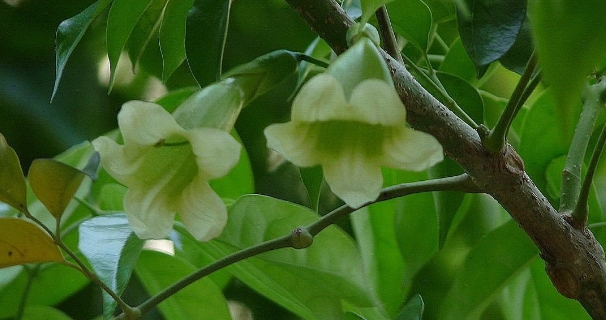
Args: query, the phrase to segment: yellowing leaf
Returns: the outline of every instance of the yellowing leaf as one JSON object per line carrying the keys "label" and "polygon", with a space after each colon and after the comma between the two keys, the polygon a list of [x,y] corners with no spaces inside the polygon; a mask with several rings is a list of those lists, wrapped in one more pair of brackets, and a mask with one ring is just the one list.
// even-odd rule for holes
{"label": "yellowing leaf", "polygon": [[53,159],[37,159],[32,162],[29,171],[29,175],[30,185],[36,196],[56,219],[59,219],[72,198],[78,189],[85,175],[84,173],[77,169]]}
{"label": "yellowing leaf", "polygon": [[62,255],[58,248],[50,237],[42,230],[32,223],[21,219],[4,217],[0,219],[0,268],[28,263],[43,262],[59,262],[64,260]]}
{"label": "yellowing leaf", "polygon": [[2,134],[0,134],[0,201],[5,203],[21,211],[23,211],[26,207],[26,185],[25,181],[18,157],[14,149],[10,147]]}

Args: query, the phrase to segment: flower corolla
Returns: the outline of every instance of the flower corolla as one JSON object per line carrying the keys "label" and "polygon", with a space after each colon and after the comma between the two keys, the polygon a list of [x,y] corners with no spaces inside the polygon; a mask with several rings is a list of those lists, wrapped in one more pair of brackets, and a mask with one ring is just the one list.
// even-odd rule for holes
{"label": "flower corolla", "polygon": [[157,104],[139,101],[131,101],[124,104],[118,115],[119,126],[125,143],[121,146],[107,137],[99,137],[93,141],[94,148],[100,153],[102,166],[113,177],[128,188],[124,198],[124,207],[130,226],[139,237],[145,239],[166,237],[172,229],[175,213],[179,215],[187,230],[198,240],[205,241],[220,235],[227,221],[227,210],[222,200],[211,188],[207,181],[225,176],[238,163],[241,146],[228,132],[219,129],[202,127],[185,129],[176,122],[172,115]]}
{"label": "flower corolla", "polygon": [[300,90],[293,102],[290,122],[271,125],[264,130],[269,146],[297,166],[305,167],[321,165],[326,182],[334,193],[354,209],[376,199],[380,193],[383,182],[381,166],[412,171],[421,171],[435,164],[443,159],[442,147],[434,137],[426,133],[411,129],[406,123],[406,110],[396,91],[384,61],[373,43],[368,38],[362,38],[333,62],[325,72],[310,79]]}

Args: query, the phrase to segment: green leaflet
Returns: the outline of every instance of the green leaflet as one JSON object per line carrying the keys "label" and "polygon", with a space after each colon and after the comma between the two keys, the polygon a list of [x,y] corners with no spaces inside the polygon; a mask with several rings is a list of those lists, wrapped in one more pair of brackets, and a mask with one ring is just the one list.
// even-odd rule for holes
{"label": "green leaflet", "polygon": [[186,24],[187,15],[195,0],[180,1],[178,0],[169,0],[166,6],[163,19],[160,27],[159,34],[160,49],[162,54],[163,64],[162,81],[165,82],[175,70],[179,67],[186,57],[185,46]]}
{"label": "green leaflet", "polygon": [[[220,289],[209,279],[202,278],[163,301],[158,307],[166,319],[177,320],[231,320],[225,299]],[[180,258],[153,251],[143,251],[135,267],[136,274],[146,289],[151,295],[156,294],[165,288],[195,271],[196,267]]]}
{"label": "green leaflet", "polygon": [[[288,248],[265,253],[260,256],[247,259],[227,268],[235,276],[255,290],[306,319],[339,319],[343,317],[341,299],[345,299],[356,305],[369,307],[374,304],[373,294],[366,281],[360,256],[353,240],[346,234],[335,227],[330,227],[315,237],[313,245],[307,249],[299,250]],[[255,195],[249,195],[241,198],[230,207],[229,214],[230,218],[222,236],[215,240],[205,243],[200,243],[200,248],[210,257],[217,259],[241,249],[290,233],[296,227],[306,225],[317,219],[317,215],[308,209],[286,202],[267,197]],[[177,230],[187,236],[180,226]]]}
{"label": "green leaflet", "polygon": [[416,47],[424,53],[428,48],[429,34],[433,23],[432,18],[432,14],[428,6],[421,0],[399,0],[390,2],[387,6],[390,14],[390,19],[393,25],[395,31],[401,34]]}
{"label": "green leaflet", "polygon": [[575,1],[549,0],[530,0],[528,5],[530,19],[533,27],[533,33],[542,75],[545,83],[551,86],[557,106],[555,113],[564,120],[571,120],[564,123],[572,132],[574,123],[575,107],[580,98],[587,76],[606,55],[606,2],[599,0],[579,0]]}
{"label": "green leaflet", "polygon": [[537,255],[537,250],[528,237],[518,226],[514,221],[509,221],[478,241],[466,258],[462,271],[456,277],[441,307],[439,319],[473,319],[479,317],[486,306],[500,293],[504,286],[511,282]]}
{"label": "green leaflet", "polygon": [[109,12],[107,24],[107,50],[110,63],[110,78],[109,91],[112,89],[116,74],[116,68],[121,54],[124,49],[131,34],[137,25],[139,20],[153,0],[114,0]]}
{"label": "green leaflet", "polygon": [[[78,248],[91,264],[95,272],[104,283],[120,296],[129,280],[136,261],[145,241],[138,238],[129,226],[125,214],[113,214],[100,216],[84,221],[79,227],[80,239]],[[104,319],[110,319],[115,310],[117,302],[105,292],[103,292],[103,311]]]}
{"label": "green leaflet", "polygon": [[222,70],[222,65],[223,55],[229,20],[231,0],[196,0],[187,17],[185,44],[187,60],[191,71],[198,84],[202,87],[219,80]]}
{"label": "green leaflet", "polygon": [[62,22],[57,29],[56,38],[56,71],[55,82],[51,99],[52,100],[56,93],[66,64],[73,51],[80,41],[91,23],[113,0],[99,0],[77,15]]}
{"label": "green leaflet", "polygon": [[503,56],[511,47],[514,43],[517,37],[526,15],[526,0],[464,0],[459,3],[457,13],[459,32],[462,41],[468,54],[474,62],[479,76],[483,74],[489,64]]}

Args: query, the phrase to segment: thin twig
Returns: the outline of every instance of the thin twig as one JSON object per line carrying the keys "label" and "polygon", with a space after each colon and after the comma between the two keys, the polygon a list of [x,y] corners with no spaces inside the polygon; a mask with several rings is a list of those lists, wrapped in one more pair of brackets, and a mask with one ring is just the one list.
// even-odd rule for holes
{"label": "thin twig", "polygon": [[397,41],[391,23],[387,9],[385,5],[383,5],[375,12],[378,22],[379,30],[383,44],[387,53],[399,62],[404,64],[401,53],[398,47]]}

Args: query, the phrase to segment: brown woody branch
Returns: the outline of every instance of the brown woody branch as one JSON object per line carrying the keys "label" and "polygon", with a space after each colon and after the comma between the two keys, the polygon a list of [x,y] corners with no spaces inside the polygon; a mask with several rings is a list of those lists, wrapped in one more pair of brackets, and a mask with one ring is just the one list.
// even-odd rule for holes
{"label": "brown woody branch", "polygon": [[[435,136],[442,143],[446,155],[462,166],[480,188],[499,202],[539,248],[541,258],[545,261],[547,273],[558,291],[566,297],[578,300],[594,319],[606,319],[606,268],[603,249],[590,231],[583,226],[577,228],[570,223],[571,218],[558,213],[534,184],[524,170],[523,161],[514,149],[508,144],[502,152],[496,154],[489,152],[483,147],[477,132],[462,121],[418,84],[406,68],[384,52],[384,56],[389,67],[397,90],[408,112],[408,121],[415,129],[427,132]],[[353,22],[333,0],[286,0],[317,33],[339,54],[346,49],[346,31]]]}

